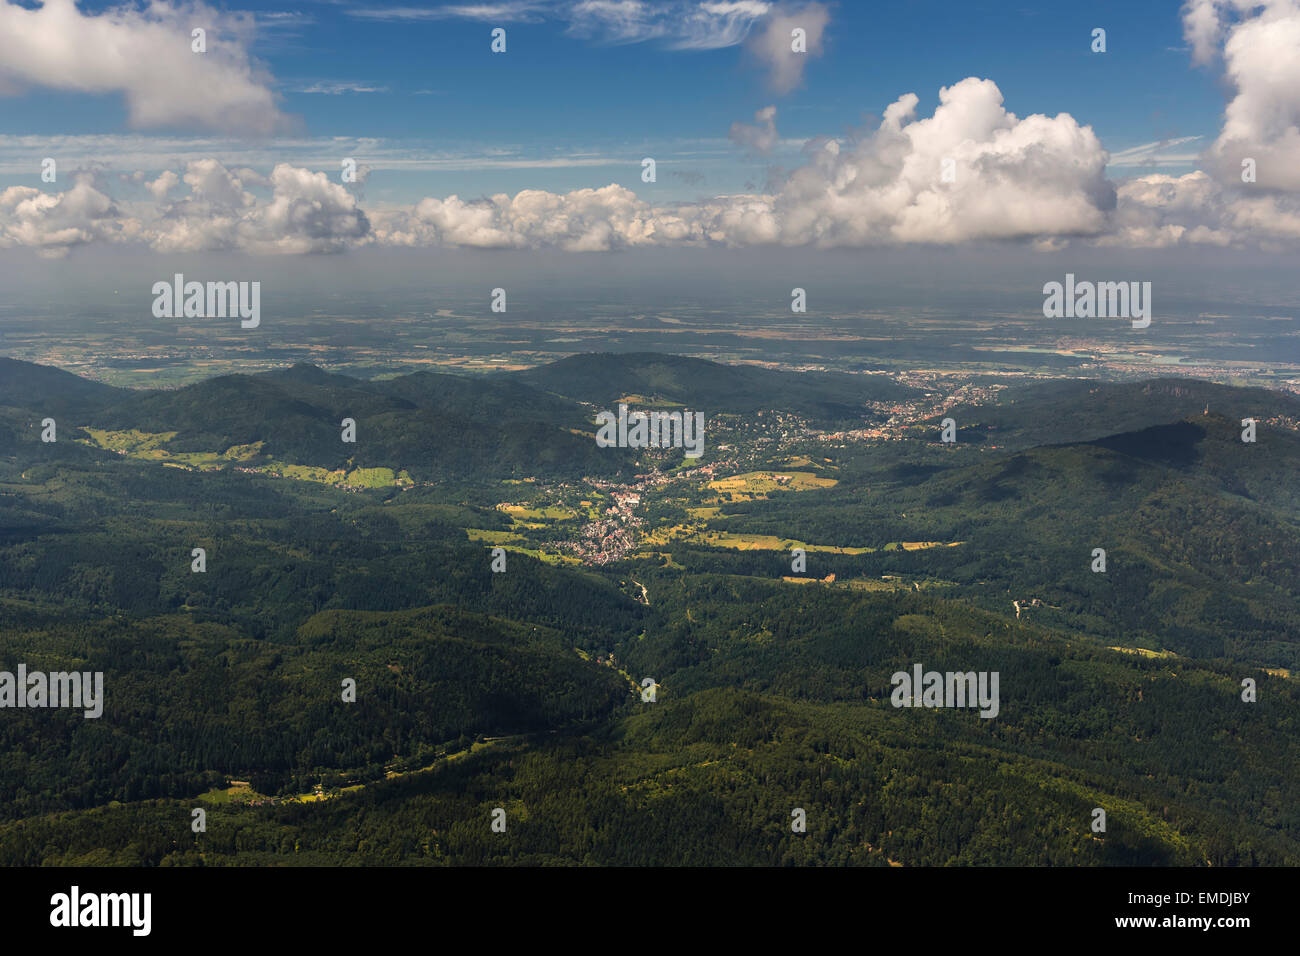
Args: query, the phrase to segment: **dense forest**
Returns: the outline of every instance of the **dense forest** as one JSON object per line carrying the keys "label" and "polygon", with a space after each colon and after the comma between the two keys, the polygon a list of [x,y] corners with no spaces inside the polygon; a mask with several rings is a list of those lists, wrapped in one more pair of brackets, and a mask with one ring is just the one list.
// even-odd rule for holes
{"label": "dense forest", "polygon": [[[580,475],[606,483],[664,466],[621,450],[596,455],[590,413],[629,392],[666,404],[715,407],[733,385],[738,409],[758,409],[790,373],[703,371],[690,360],[660,359],[606,380],[610,363],[572,360],[526,374],[471,380],[428,373],[363,382],[309,368],[215,380],[171,392],[124,393],[49,369],[8,362],[0,386],[0,670],[104,672],[104,716],[59,709],[0,709],[0,865],[451,864],[1268,865],[1300,863],[1299,506],[1300,441],[1290,429],[1262,425],[1257,444],[1241,443],[1239,418],[1295,415],[1290,397],[1203,384],[1052,384],[1005,390],[999,403],[949,411],[981,438],[945,447],[929,422],[901,442],[807,444],[806,467],[835,480],[801,493],[725,497],[698,519],[701,530],[847,548],[808,552],[807,582],[794,579],[789,548],[729,549],[682,537],[595,567],[510,545],[505,573],[493,571],[489,535],[541,535],[497,507],[536,484],[576,499],[604,486],[569,487]],[[994,720],[969,709],[893,707],[892,675],[920,663],[928,670],[999,673],[1001,708]],[[181,468],[187,457],[262,443],[265,455],[301,468],[358,465],[410,472],[412,483],[365,487],[239,469],[252,457]],[[804,413],[832,428],[850,409],[878,421],[867,404],[908,394],[833,376],[808,379]],[[644,501],[645,521],[671,523],[704,498],[704,487]],[[157,434],[171,458],[91,440],[92,430]],[[340,451],[338,421],[350,411],[366,439]],[[57,442],[39,440],[45,415],[60,419]],[[1094,547],[1106,549],[1106,572],[1090,569]],[[206,809],[206,830],[191,829],[193,809]],[[206,569],[194,572],[191,549],[204,548]],[[1096,807],[1106,810],[1106,831],[1091,829]]]}

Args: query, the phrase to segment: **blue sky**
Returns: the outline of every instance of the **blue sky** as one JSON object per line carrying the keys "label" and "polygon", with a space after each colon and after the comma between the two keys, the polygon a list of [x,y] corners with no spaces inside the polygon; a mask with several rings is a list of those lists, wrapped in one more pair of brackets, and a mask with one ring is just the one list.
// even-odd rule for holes
{"label": "blue sky", "polygon": [[[851,247],[999,242],[1062,250],[1071,246],[1249,248],[1275,253],[1300,242],[1300,0],[1100,0],[1087,4],[922,0],[884,4],[818,0],[506,0],[462,3],[324,0],[218,7],[191,0],[115,5],[99,0],[0,0],[0,249],[18,246],[50,258],[87,244],[139,244],[160,252],[321,253],[364,247],[556,248],[581,253],[664,246]],[[204,51],[190,49],[195,26],[209,31]],[[653,180],[641,177],[646,156],[658,163]],[[497,29],[505,30],[505,53],[491,50]]]}
{"label": "blue sky", "polygon": [[[783,95],[768,88],[763,70],[740,43],[713,49],[678,49],[680,36],[616,43],[598,29],[583,30],[569,3],[476,6],[469,17],[461,4],[305,2],[245,3],[223,8],[255,13],[259,29],[250,51],[268,68],[283,112],[302,119],[294,138],[374,138],[421,156],[554,163],[552,167],[501,168],[497,165],[373,176],[368,195],[405,202],[419,195],[575,188],[617,182],[652,198],[761,189],[769,166],[789,167],[799,162],[799,141],[862,127],[904,92],[918,93],[922,116],[934,107],[939,88],[971,75],[995,80],[1013,114],[1067,112],[1094,129],[1112,154],[1144,144],[1192,136],[1202,139],[1165,153],[1186,156],[1213,138],[1225,100],[1214,73],[1191,65],[1176,4],[1151,0],[1042,5],[936,0],[881,4],[831,4],[823,52],[806,65],[803,86]],[[131,134],[122,96],[30,88],[3,101],[1,134]],[[727,129],[766,105],[776,105],[781,145],[763,158],[728,143]],[[639,159],[654,155],[666,171],[653,187],[640,181]],[[139,134],[208,136],[210,131],[178,125]],[[274,153],[274,144],[254,137],[245,143],[254,159]],[[507,29],[507,53],[490,53],[490,30]],[[1107,53],[1090,52],[1092,28],[1107,29]],[[116,4],[86,1],[79,8],[93,14]],[[398,19],[393,10],[428,18]]]}

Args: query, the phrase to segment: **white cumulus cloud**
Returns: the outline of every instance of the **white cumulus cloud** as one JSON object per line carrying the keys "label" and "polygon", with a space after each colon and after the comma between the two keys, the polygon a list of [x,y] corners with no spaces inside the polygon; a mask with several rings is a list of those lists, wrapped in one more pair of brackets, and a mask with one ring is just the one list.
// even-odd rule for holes
{"label": "white cumulus cloud", "polygon": [[64,256],[72,247],[98,240],[134,239],[138,224],[122,214],[111,198],[93,187],[91,175],[79,175],[72,187],[58,194],[45,193],[32,187],[12,186],[0,192],[0,247],[21,246],[31,248],[44,257]]}
{"label": "white cumulus cloud", "polygon": [[[30,9],[9,0],[0,0],[0,89],[15,90],[34,87],[99,94],[120,92],[124,97],[132,127],[190,126],[257,134],[271,133],[286,121],[276,106],[267,75],[247,53],[255,23],[253,15],[221,12],[200,3],[171,4],[156,0],[139,7],[124,4],[93,15],[79,10],[73,0],[45,0],[41,6]],[[206,29],[206,53],[192,52],[191,33],[194,28]]]}
{"label": "white cumulus cloud", "polygon": [[1254,160],[1257,188],[1300,191],[1300,0],[1193,0],[1184,7],[1184,28],[1198,63],[1212,60],[1221,41],[1225,79],[1234,91],[1226,109],[1221,133],[1203,158],[1209,170],[1224,181],[1241,181],[1243,160]]}
{"label": "white cumulus cloud", "polygon": [[940,104],[931,117],[916,119],[917,95],[908,93],[888,107],[875,134],[848,148],[834,140],[815,152],[811,162],[792,173],[773,203],[784,243],[853,246],[889,242],[958,242],[974,239],[1018,239],[1095,234],[1103,230],[1115,201],[1114,188],[1103,176],[1107,155],[1093,131],[1066,114],[1020,118],[1004,109],[1001,93],[992,81],[970,77],[940,91]]}

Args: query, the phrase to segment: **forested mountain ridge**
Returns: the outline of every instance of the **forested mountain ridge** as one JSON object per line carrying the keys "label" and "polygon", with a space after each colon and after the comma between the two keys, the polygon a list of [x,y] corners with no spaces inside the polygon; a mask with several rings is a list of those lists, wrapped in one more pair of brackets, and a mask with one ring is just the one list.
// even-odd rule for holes
{"label": "forested mountain ridge", "polygon": [[634,396],[652,404],[683,405],[709,413],[749,414],[760,410],[779,409],[820,421],[844,421],[865,416],[867,402],[905,399],[919,394],[917,390],[882,375],[859,375],[830,372],[791,372],[752,366],[722,364],[700,359],[654,353],[579,354],[529,370],[504,374],[503,378],[519,381],[573,399],[606,407],[623,396]]}
{"label": "forested mountain ridge", "polygon": [[11,406],[53,413],[81,414],[88,409],[107,406],[129,394],[127,390],[119,389],[55,368],[0,356],[0,407]]}
{"label": "forested mountain ridge", "polygon": [[[57,416],[65,442],[91,432],[104,447],[205,467],[285,465],[322,469],[327,472],[378,469],[419,480],[468,477],[490,469],[508,476],[617,474],[629,465],[620,450],[602,455],[582,432],[591,427],[589,410],[519,384],[418,372],[392,380],[367,382],[305,366],[256,375],[224,375],[178,389],[137,391],[107,388],[61,373],[61,377],[32,371],[40,366],[27,366],[24,383],[0,392],[0,404],[30,412],[37,422],[48,414]],[[11,411],[2,416],[19,440],[23,416]],[[345,418],[354,422],[355,442],[344,441]]]}
{"label": "forested mountain ridge", "polygon": [[1261,388],[1230,386],[1194,379],[1170,377],[1138,382],[1102,382],[1081,379],[1059,380],[1009,387],[999,392],[994,402],[975,405],[958,405],[943,414],[954,418],[966,438],[1007,448],[1018,448],[1092,440],[1194,417],[1206,412],[1237,422],[1248,417],[1261,420],[1279,416],[1300,419],[1300,396]]}

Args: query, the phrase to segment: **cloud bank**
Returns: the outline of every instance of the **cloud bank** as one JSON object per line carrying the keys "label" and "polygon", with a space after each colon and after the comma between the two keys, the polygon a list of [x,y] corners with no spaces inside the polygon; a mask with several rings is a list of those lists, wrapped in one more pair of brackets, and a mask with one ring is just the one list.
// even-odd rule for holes
{"label": "cloud bank", "polygon": [[[578,251],[599,251],[655,244],[788,245],[838,246],[1094,235],[1102,231],[1116,198],[1103,173],[1107,156],[1094,134],[1067,115],[1017,117],[1004,109],[1000,92],[992,81],[970,78],[940,91],[940,103],[932,116],[916,118],[917,96],[910,93],[888,107],[878,131],[856,143],[823,142],[774,194],[719,197],[705,202],[654,207],[618,184],[560,194],[532,189],[482,200],[427,198],[411,206],[361,211],[353,194],[324,174],[281,163],[270,173],[270,198],[258,199],[251,170],[233,170],[212,158],[190,162],[180,177],[165,175],[145,185],[153,202],[115,203],[85,180],[78,182],[80,202],[49,198],[24,206],[21,227],[10,228],[0,216],[0,243],[35,245],[49,253],[98,238],[131,237],[165,251],[239,248],[259,252],[324,252],[359,244],[446,245],[492,248],[558,247]],[[758,112],[759,127],[745,127],[739,137],[760,148],[775,132],[771,108]],[[16,208],[33,190],[16,187],[6,192]],[[116,230],[99,221],[107,217],[123,220]],[[184,184],[190,194],[168,198]],[[73,209],[83,210],[86,221],[76,221]]]}

